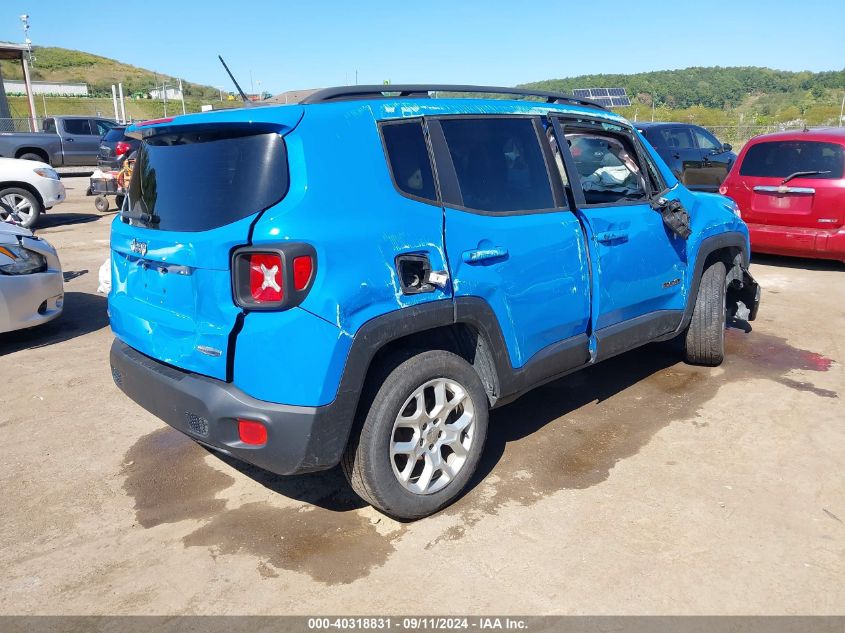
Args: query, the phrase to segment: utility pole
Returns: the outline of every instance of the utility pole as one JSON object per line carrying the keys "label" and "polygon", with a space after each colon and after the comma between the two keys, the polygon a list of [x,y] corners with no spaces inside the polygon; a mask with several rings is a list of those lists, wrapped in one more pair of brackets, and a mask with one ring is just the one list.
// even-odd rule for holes
{"label": "utility pole", "polygon": [[126,116],[124,96],[122,82],[118,83],[118,90],[120,103],[121,117],[121,121],[124,125],[126,122]]}
{"label": "utility pole", "polygon": [[111,87],[112,93],[114,112],[114,117],[115,121],[120,121],[117,98],[117,92],[116,87],[113,83]]}
{"label": "utility pole", "polygon": [[180,80],[179,78],[179,88],[181,99],[183,115],[186,114],[184,95],[183,87],[181,78]]}
{"label": "utility pole", "polygon": [[39,132],[32,85],[30,74],[30,66],[33,60],[31,45],[31,41],[28,35],[29,29],[29,14],[23,14],[19,16],[22,24],[22,28],[24,32],[24,42],[27,48],[27,55],[21,54],[21,61],[23,69],[25,88],[28,98],[28,102],[30,113],[30,126],[32,132]]}
{"label": "utility pole", "polygon": [[655,103],[656,99],[654,94],[651,95],[652,105],[652,114],[651,121],[654,122],[655,120]]}
{"label": "utility pole", "polygon": [[841,105],[839,121],[839,127],[841,128],[843,125],[843,118],[845,115],[845,94],[843,94],[842,105]]}

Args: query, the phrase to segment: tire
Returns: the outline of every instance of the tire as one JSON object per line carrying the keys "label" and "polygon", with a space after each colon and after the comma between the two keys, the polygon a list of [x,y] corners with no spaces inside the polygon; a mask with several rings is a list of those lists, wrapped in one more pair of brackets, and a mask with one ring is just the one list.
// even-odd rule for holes
{"label": "tire", "polygon": [[[486,438],[489,416],[487,394],[475,370],[462,358],[450,352],[437,350],[419,353],[396,366],[381,384],[367,408],[362,407],[360,433],[352,437],[342,461],[342,468],[353,490],[367,502],[382,512],[397,519],[418,519],[432,514],[453,502],[461,493],[477,468]],[[441,402],[445,403],[447,415],[438,417],[437,411],[443,411]]]}
{"label": "tire", "polygon": [[685,360],[692,364],[708,366],[719,366],[724,358],[724,348],[726,317],[726,268],[723,262],[717,261],[709,265],[702,275],[691,320],[685,335]]}
{"label": "tire", "polygon": [[23,160],[37,161],[47,163],[49,164],[49,161],[42,156],[35,153],[29,152],[22,154],[19,158]]}
{"label": "tire", "polygon": [[109,209],[109,201],[105,196],[99,195],[94,199],[94,205],[97,211],[101,213],[106,213]]}
{"label": "tire", "polygon": [[12,221],[26,228],[31,228],[35,226],[43,210],[41,202],[36,196],[27,190],[19,188],[5,188],[0,191],[0,220],[8,220],[10,215]]}

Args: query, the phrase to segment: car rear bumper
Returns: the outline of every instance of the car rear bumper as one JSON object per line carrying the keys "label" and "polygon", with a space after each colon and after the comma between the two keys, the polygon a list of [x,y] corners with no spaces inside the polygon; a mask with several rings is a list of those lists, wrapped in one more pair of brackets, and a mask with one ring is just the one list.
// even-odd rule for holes
{"label": "car rear bumper", "polygon": [[45,272],[20,275],[3,275],[0,279],[0,332],[7,332],[31,327],[45,323],[59,316],[63,308],[63,279],[61,270],[50,270]]}
{"label": "car rear bumper", "polygon": [[[254,399],[229,383],[178,369],[146,356],[116,338],[111,346],[110,359],[113,379],[118,387],[135,402],[173,427],[204,445],[275,473],[285,475],[327,469],[339,463],[350,429],[343,408],[332,404],[320,407],[289,406]],[[247,445],[239,440],[238,418],[260,421],[267,428],[267,442],[260,446]]]}
{"label": "car rear bumper", "polygon": [[48,209],[62,202],[66,199],[66,191],[63,183],[59,180],[44,178],[39,184],[38,188],[43,200],[45,209]]}
{"label": "car rear bumper", "polygon": [[845,260],[845,228],[835,229],[788,227],[782,226],[747,223],[750,236],[752,251],[756,252],[814,258]]}

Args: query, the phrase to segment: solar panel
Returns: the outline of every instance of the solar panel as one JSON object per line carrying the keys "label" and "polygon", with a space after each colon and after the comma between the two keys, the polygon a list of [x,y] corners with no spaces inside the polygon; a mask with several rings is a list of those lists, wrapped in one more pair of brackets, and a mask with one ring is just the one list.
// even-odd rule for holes
{"label": "solar panel", "polygon": [[589,89],[576,89],[572,91],[573,95],[580,98],[588,98],[606,107],[613,107],[630,106],[631,103],[625,88],[591,88]]}

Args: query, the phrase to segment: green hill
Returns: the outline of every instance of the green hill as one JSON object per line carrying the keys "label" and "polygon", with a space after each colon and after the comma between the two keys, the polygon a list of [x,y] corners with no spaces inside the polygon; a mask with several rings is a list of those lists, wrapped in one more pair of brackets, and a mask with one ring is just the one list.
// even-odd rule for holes
{"label": "green hill", "polygon": [[[179,81],[174,77],[85,52],[55,47],[34,47],[35,62],[32,68],[32,80],[80,83],[88,83],[90,96],[111,97],[111,84],[122,82],[124,86],[124,92],[128,95],[148,92],[164,81],[174,86]],[[212,99],[219,94],[215,88],[189,82],[182,80],[186,98],[199,99]],[[10,79],[21,79],[23,73],[19,62],[1,61],[0,66],[4,77]]]}
{"label": "green hill", "polygon": [[700,123],[716,125],[729,125],[743,123],[770,124],[801,119],[809,124],[833,124],[839,113],[839,107],[845,91],[845,70],[818,72],[791,72],[759,67],[694,67],[678,70],[658,71],[625,75],[617,74],[586,75],[568,78],[539,81],[526,84],[522,87],[569,92],[577,88],[608,87],[624,87],[635,104],[630,108],[619,108],[621,113],[632,119],[636,110],[644,118],[653,103],[661,118],[670,113],[684,121],[691,116]]}

